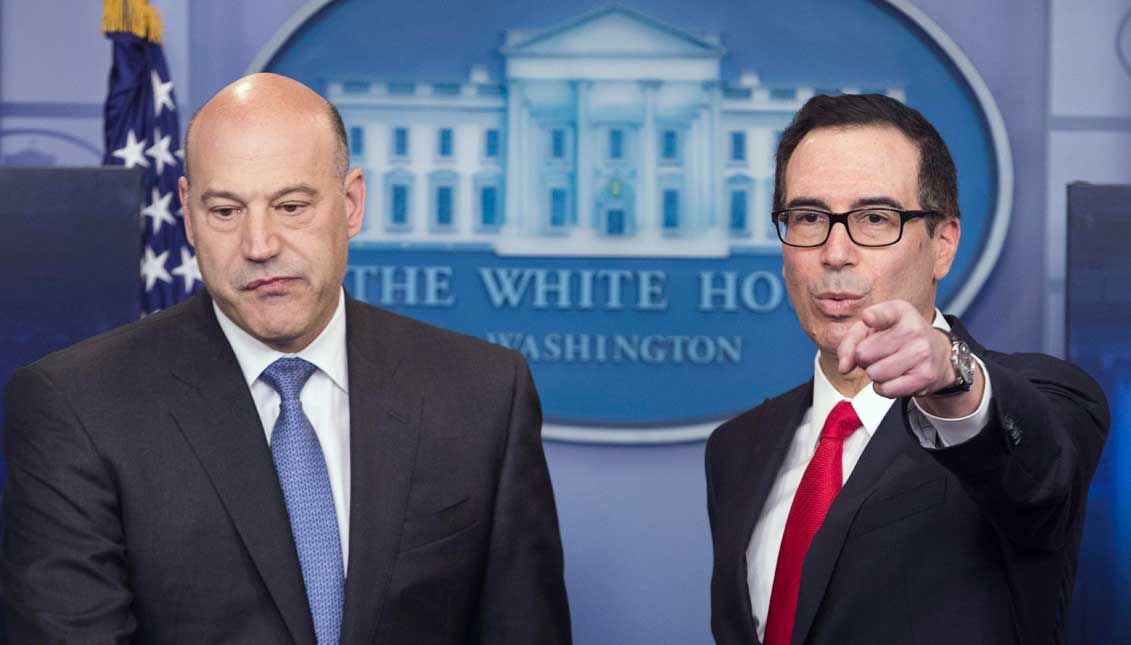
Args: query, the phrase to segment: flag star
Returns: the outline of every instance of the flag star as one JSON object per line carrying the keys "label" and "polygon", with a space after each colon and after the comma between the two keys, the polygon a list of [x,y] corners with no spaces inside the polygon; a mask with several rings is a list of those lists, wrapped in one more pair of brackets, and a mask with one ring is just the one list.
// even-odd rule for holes
{"label": "flag star", "polygon": [[145,217],[153,218],[153,230],[154,234],[158,233],[164,223],[175,225],[176,221],[173,217],[169,207],[174,193],[171,191],[163,196],[157,187],[152,187],[151,202],[140,213]]}
{"label": "flag star", "polygon": [[175,151],[173,154],[183,162],[184,157],[184,153],[183,144],[182,147]]}
{"label": "flag star", "polygon": [[173,269],[172,274],[179,276],[184,280],[185,288],[185,293],[191,293],[196,282],[202,280],[197,259],[187,247],[182,246],[180,250],[181,262],[177,267]]}
{"label": "flag star", "polygon": [[161,136],[160,128],[155,128],[154,139],[154,144],[145,151],[145,154],[153,158],[157,167],[157,175],[163,173],[166,164],[173,165],[177,163],[176,159],[172,155],[169,149],[171,141],[171,135]]}
{"label": "flag star", "polygon": [[173,81],[162,82],[156,70],[151,70],[151,82],[153,91],[155,116],[160,116],[163,108],[167,107],[171,110],[175,110],[175,106],[172,99]]}
{"label": "flag star", "polygon": [[166,269],[165,264],[169,251],[165,251],[159,254],[155,254],[150,246],[145,246],[145,256],[141,261],[141,265],[140,272],[146,283],[146,291],[150,291],[158,280],[169,283],[172,283],[172,278]]}
{"label": "flag star", "polygon": [[125,166],[131,168],[137,165],[144,167],[148,167],[148,162],[145,158],[143,152],[147,139],[144,138],[139,141],[136,137],[135,133],[132,129],[128,131],[126,144],[123,147],[112,152],[112,156],[120,158]]}

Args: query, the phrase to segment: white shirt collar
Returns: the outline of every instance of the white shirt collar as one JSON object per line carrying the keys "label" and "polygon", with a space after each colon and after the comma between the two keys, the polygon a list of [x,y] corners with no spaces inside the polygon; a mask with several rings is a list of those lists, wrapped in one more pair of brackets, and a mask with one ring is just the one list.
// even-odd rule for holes
{"label": "white shirt collar", "polygon": [[[821,426],[834,406],[839,402],[845,400],[850,401],[868,436],[872,436],[889,410],[894,400],[877,394],[870,383],[853,398],[846,397],[836,390],[820,367],[820,356],[819,351],[814,361],[813,401],[809,419],[820,420]],[[949,332],[951,328],[937,307],[932,325]]]}
{"label": "white shirt collar", "polygon": [[346,344],[346,328],[344,302],[344,290],[341,290],[337,307],[329,323],[309,345],[297,353],[287,354],[274,349],[252,336],[227,317],[213,301],[212,306],[222,330],[233,350],[249,388],[258,378],[265,368],[279,358],[297,356],[313,364],[330,378],[336,386],[348,393],[348,374]]}

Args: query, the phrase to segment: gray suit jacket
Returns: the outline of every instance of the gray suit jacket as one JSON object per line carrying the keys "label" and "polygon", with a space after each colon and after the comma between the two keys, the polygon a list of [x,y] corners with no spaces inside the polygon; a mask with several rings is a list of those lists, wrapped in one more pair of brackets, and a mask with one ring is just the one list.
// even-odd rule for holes
{"label": "gray suit jacket", "polygon": [[[314,643],[314,632],[284,502],[256,408],[206,294],[178,306],[54,354],[17,372],[5,390],[4,450],[10,472],[3,507],[5,521],[0,568],[12,642]],[[557,517],[540,438],[541,411],[527,365],[517,353],[451,333],[347,299],[351,474],[350,543],[341,643],[569,643],[570,630]]]}

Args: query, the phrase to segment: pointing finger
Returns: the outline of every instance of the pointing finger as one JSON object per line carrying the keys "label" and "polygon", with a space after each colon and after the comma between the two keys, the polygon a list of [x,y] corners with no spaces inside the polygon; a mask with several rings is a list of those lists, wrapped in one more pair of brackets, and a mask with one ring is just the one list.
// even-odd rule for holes
{"label": "pointing finger", "polygon": [[904,303],[900,301],[892,300],[873,305],[864,310],[861,315],[861,320],[870,328],[877,331],[889,328],[893,326],[901,319],[905,312],[903,308]]}
{"label": "pointing finger", "polygon": [[871,332],[868,326],[862,321],[857,321],[850,328],[838,346],[837,352],[838,362],[838,369],[842,374],[846,374],[852,371],[856,366],[856,348],[861,341],[868,337]]}

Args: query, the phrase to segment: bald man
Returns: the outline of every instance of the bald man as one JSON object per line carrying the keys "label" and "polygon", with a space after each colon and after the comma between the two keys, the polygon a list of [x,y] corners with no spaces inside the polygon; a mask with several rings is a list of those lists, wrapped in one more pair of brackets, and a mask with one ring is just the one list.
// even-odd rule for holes
{"label": "bald man", "polygon": [[299,82],[261,73],[239,80],[212,98],[190,122],[180,191],[188,238],[195,247],[206,292],[181,305],[63,350],[17,372],[5,390],[4,450],[9,469],[0,568],[12,642],[299,643],[569,643],[570,630],[557,517],[540,438],[541,411],[528,367],[517,353],[398,316],[353,300],[342,291],[349,239],[362,228],[366,187],[360,169],[349,170],[344,128],[335,108]]}

